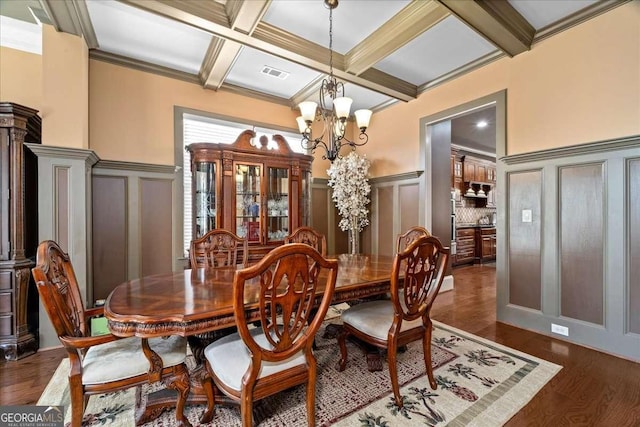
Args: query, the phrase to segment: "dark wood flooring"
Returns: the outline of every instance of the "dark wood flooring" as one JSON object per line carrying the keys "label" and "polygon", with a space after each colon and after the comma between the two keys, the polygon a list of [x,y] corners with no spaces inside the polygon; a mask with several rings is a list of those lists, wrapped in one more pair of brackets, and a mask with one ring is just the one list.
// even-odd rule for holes
{"label": "dark wood flooring", "polygon": [[[607,427],[640,426],[640,364],[602,353],[594,350],[497,322],[495,312],[495,269],[492,265],[460,267],[454,270],[455,290],[438,295],[431,317],[439,321],[480,336],[563,366],[562,370],[518,413],[508,422],[506,426],[588,426]],[[0,405],[25,404],[35,404],[58,364],[65,356],[65,351],[60,348],[41,352],[16,362],[0,362]]]}

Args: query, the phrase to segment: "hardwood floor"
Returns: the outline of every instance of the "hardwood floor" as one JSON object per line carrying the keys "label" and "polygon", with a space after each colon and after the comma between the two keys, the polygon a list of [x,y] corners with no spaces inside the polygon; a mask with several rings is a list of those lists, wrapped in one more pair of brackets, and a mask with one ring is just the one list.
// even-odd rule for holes
{"label": "hardwood floor", "polygon": [[[519,412],[505,425],[510,426],[586,426],[609,427],[640,426],[640,363],[636,363],[553,338],[496,322],[495,309],[495,269],[492,265],[459,267],[454,270],[455,290],[438,295],[431,316],[436,320],[563,366],[562,370]],[[35,404],[58,364],[67,355],[63,348],[40,352],[17,362],[0,362],[0,405]]]}

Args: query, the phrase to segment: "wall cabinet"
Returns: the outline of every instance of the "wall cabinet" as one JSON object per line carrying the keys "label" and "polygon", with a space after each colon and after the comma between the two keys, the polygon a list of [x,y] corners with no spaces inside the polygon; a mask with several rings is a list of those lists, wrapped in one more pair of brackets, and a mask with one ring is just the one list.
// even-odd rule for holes
{"label": "wall cabinet", "polygon": [[252,260],[258,259],[274,247],[281,244],[290,231],[310,224],[311,163],[314,157],[293,152],[284,138],[276,134],[271,144],[264,135],[255,146],[250,142],[255,136],[253,131],[248,130],[241,133],[233,144],[195,143],[186,147],[191,156],[192,186],[192,238],[200,237],[210,230],[220,228],[226,229],[248,239]]}
{"label": "wall cabinet", "polygon": [[462,195],[465,190],[463,179],[463,165],[462,161],[458,155],[456,149],[452,149],[451,154],[451,183],[452,193],[454,196],[456,207],[462,207]]}
{"label": "wall cabinet", "polygon": [[37,161],[32,152],[25,147],[24,142],[40,144],[41,130],[41,120],[36,110],[9,102],[0,102],[0,280],[0,356],[7,360],[16,360],[33,353],[38,350],[38,295],[31,274],[38,242]]}

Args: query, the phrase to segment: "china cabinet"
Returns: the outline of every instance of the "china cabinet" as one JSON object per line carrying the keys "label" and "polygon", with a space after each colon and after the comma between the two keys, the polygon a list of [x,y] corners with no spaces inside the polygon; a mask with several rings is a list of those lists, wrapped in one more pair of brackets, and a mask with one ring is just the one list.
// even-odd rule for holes
{"label": "china cabinet", "polygon": [[41,132],[41,120],[34,109],[8,102],[0,102],[0,201],[0,357],[9,360],[16,360],[36,352],[38,348],[38,296],[30,271],[34,264],[35,253],[38,242],[37,169],[36,159],[32,152],[25,147],[24,142],[40,144]]}
{"label": "china cabinet", "polygon": [[248,130],[241,133],[233,144],[206,143],[195,143],[185,147],[191,157],[192,185],[192,236],[196,239],[212,229],[223,228],[249,240],[250,261],[257,260],[274,247],[281,244],[290,231],[298,227],[310,225],[311,164],[314,157],[293,152],[284,138],[276,134],[270,142],[265,135],[253,143],[255,132]]}

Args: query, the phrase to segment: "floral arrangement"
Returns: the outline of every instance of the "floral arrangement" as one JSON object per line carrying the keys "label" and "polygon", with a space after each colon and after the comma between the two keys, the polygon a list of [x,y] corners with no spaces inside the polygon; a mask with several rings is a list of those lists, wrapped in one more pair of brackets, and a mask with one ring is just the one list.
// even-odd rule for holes
{"label": "floral arrangement", "polygon": [[328,184],[332,189],[332,199],[335,203],[339,214],[342,218],[338,226],[345,231],[359,232],[369,224],[368,215],[368,210],[365,206],[371,201],[368,197],[371,190],[368,180],[368,173],[370,165],[370,161],[363,156],[360,156],[354,151],[345,157],[340,157],[335,160],[327,171],[329,178]]}

